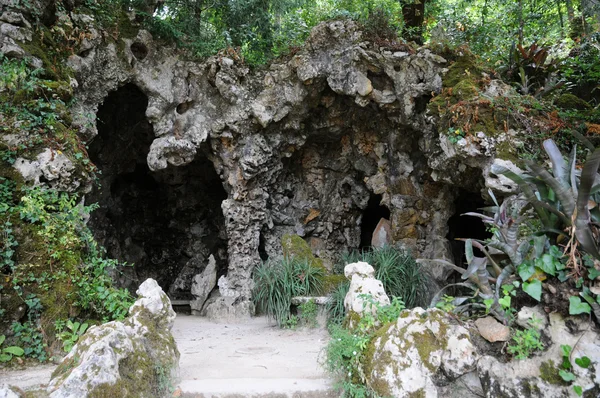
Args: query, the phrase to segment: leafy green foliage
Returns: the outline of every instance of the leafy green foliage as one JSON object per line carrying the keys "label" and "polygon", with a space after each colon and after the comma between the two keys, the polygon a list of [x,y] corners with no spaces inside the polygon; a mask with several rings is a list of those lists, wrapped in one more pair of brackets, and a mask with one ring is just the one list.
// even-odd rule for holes
{"label": "leafy green foliage", "polygon": [[38,360],[40,362],[45,362],[48,358],[48,354],[46,350],[47,346],[44,340],[40,327],[31,321],[24,322],[26,323],[14,322],[12,325],[12,329],[20,347],[24,348],[24,356]]}
{"label": "leafy green foliage", "polygon": [[538,330],[533,327],[523,330],[517,330],[512,338],[514,343],[508,346],[507,351],[518,359],[524,359],[528,358],[536,351],[543,350],[544,346],[541,340],[541,336]]}
{"label": "leafy green foliage", "polygon": [[327,371],[339,378],[338,386],[344,391],[344,397],[373,397],[371,390],[364,384],[364,376],[361,371],[361,361],[368,346],[373,338],[378,326],[396,321],[405,307],[401,299],[393,297],[390,305],[384,306],[377,302],[369,295],[362,295],[365,309],[375,309],[374,314],[370,311],[366,310],[352,331],[338,324],[330,324],[330,330],[331,339],[325,350],[326,356],[324,365]]}
{"label": "leafy green foliage", "polygon": [[318,311],[318,307],[314,299],[311,299],[304,303],[303,303],[298,307],[300,323],[304,326],[311,328],[315,328],[318,324],[317,321]]}
{"label": "leafy green foliage", "polygon": [[5,335],[0,335],[0,362],[8,362],[12,360],[14,356],[19,357],[24,354],[24,350],[20,347],[16,346],[12,346],[2,347],[6,337]]}
{"label": "leafy green foliage", "polygon": [[586,314],[590,314],[591,310],[591,309],[590,305],[584,302],[582,302],[581,298],[580,298],[576,296],[571,296],[569,299],[569,313],[572,315],[576,315],[585,313]]}
{"label": "leafy green foliage", "polygon": [[[561,345],[561,349],[563,357],[563,361],[559,370],[559,375],[565,383],[569,383],[577,380],[577,378],[573,372],[573,366],[571,362],[571,357],[573,349],[570,345]],[[575,364],[584,369],[588,369],[591,364],[590,357],[584,356],[575,359]],[[581,396],[583,392],[583,388],[578,385],[573,385],[573,391],[579,396]]]}
{"label": "leafy green foliage", "polygon": [[257,266],[254,272],[254,280],[255,284],[253,298],[258,310],[262,311],[269,317],[274,319],[280,327],[290,318],[291,297],[309,295],[321,291],[324,272],[322,268],[312,266],[307,259],[285,257],[279,261],[270,261]]}
{"label": "leafy green foliage", "polygon": [[63,345],[64,352],[69,353],[73,347],[77,342],[81,336],[85,333],[88,328],[88,323],[72,322],[70,319],[65,322],[64,320],[59,320],[55,321],[55,327],[57,339],[61,341]]}

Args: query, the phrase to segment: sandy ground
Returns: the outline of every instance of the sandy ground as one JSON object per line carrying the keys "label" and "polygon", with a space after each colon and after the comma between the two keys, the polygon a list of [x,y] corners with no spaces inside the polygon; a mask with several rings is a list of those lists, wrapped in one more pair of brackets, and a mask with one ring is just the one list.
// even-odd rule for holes
{"label": "sandy ground", "polygon": [[[186,315],[178,315],[172,331],[181,354],[180,362],[181,382],[179,386],[183,393],[193,396],[213,397],[244,393],[261,394],[276,391],[292,394],[296,391],[325,391],[332,385],[319,364],[323,349],[328,339],[328,333],[322,329],[283,330],[268,322],[266,318],[259,317],[239,323],[214,323],[203,318]],[[0,370],[0,382],[12,384],[24,389],[31,389],[47,383],[55,366],[45,365],[23,370]]]}

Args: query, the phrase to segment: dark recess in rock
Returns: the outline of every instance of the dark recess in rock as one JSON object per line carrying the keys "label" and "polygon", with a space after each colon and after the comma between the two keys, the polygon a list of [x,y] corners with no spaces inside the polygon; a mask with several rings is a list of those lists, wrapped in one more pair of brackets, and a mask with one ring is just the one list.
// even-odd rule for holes
{"label": "dark recess in rock", "polygon": [[[459,188],[459,193],[454,203],[455,211],[448,221],[449,231],[447,237],[451,245],[455,263],[457,265],[466,268],[465,249],[465,243],[455,239],[473,239],[484,240],[491,237],[491,233],[487,231],[484,223],[477,217],[461,215],[468,212],[482,213],[481,208],[486,206],[485,201],[480,197],[479,193],[475,193]],[[474,252],[476,256],[484,256],[479,250],[475,249]]]}
{"label": "dark recess in rock", "polygon": [[136,59],[140,61],[145,59],[148,54],[148,49],[146,45],[142,43],[138,42],[134,42],[133,44],[132,42],[130,49]]}
{"label": "dark recess in rock", "polygon": [[380,204],[382,197],[382,195],[371,194],[369,200],[367,208],[364,211],[362,216],[361,233],[361,241],[360,248],[363,249],[370,247],[373,234],[381,218],[390,219],[390,210],[385,206]]}
{"label": "dark recess in rock", "polygon": [[224,274],[227,262],[226,239],[221,203],[227,196],[212,163],[203,152],[199,153],[194,161],[187,166],[152,172],[147,166],[146,157],[154,136],[152,126],[146,118],[147,97],[134,84],[128,84],[108,95],[98,112],[98,136],[91,142],[89,151],[90,157],[101,171],[100,186],[87,199],[88,203],[98,202],[101,206],[92,216],[90,224],[100,243],[105,246],[110,256],[134,265],[116,278],[121,285],[133,289],[147,278],[154,278],[172,298],[189,299],[192,278],[206,266],[210,254],[214,255],[220,268],[219,274]]}

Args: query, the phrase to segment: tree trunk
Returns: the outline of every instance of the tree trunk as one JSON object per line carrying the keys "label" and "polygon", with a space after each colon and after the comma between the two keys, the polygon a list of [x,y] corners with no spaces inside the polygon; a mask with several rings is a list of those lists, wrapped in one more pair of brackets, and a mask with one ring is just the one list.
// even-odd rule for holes
{"label": "tree trunk", "polygon": [[403,37],[407,40],[416,42],[418,44],[423,44],[423,29],[425,5],[426,0],[408,0],[411,2],[402,4],[402,12],[404,20]]}
{"label": "tree trunk", "polygon": [[562,8],[561,0],[557,0],[557,9],[558,11],[559,21],[561,29],[561,37],[564,37],[564,22]]}
{"label": "tree trunk", "polygon": [[572,2],[572,0],[566,0],[567,14],[569,23],[570,22],[572,22],[574,18],[574,10]]}
{"label": "tree trunk", "polygon": [[523,45],[523,31],[524,27],[523,12],[523,0],[518,0],[518,40],[520,45]]}

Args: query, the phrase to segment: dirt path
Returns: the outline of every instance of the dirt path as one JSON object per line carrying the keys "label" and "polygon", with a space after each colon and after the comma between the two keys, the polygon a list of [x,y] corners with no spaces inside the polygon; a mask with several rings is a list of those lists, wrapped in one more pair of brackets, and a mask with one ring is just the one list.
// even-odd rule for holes
{"label": "dirt path", "polygon": [[[197,397],[216,397],[284,396],[323,397],[331,395],[331,383],[318,364],[328,337],[327,331],[321,329],[282,330],[261,316],[241,323],[214,323],[203,318],[186,315],[178,315],[172,331],[181,354],[180,363],[181,381],[179,387],[184,396]],[[24,389],[33,389],[48,383],[51,374],[55,367],[51,364],[22,370],[0,370],[0,383],[8,383]]]}

